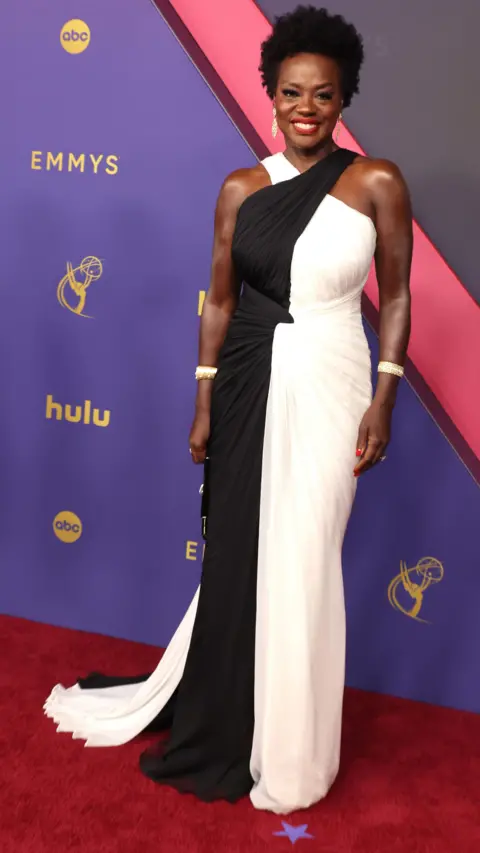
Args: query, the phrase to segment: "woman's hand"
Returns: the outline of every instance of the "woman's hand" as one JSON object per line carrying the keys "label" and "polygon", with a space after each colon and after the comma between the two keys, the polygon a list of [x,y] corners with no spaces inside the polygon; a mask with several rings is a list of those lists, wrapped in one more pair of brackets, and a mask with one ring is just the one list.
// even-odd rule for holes
{"label": "woman's hand", "polygon": [[380,461],[390,440],[391,424],[393,405],[376,401],[374,399],[364,416],[361,422],[358,435],[357,450],[358,461],[354,471],[354,476],[357,477],[372,467]]}
{"label": "woman's hand", "polygon": [[205,461],[206,455],[207,444],[210,433],[210,412],[206,409],[201,409],[196,411],[195,417],[190,431],[189,442],[192,459],[195,464],[200,464]]}

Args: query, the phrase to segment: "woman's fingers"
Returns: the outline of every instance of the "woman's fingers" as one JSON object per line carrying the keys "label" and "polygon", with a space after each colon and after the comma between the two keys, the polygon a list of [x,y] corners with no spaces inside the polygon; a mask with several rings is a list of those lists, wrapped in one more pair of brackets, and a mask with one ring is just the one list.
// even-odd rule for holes
{"label": "woman's fingers", "polygon": [[367,446],[368,440],[368,429],[361,424],[359,430],[357,440],[357,447],[356,454],[359,459],[362,456]]}
{"label": "woman's fingers", "polygon": [[199,464],[204,463],[206,456],[206,448],[202,448],[190,446],[190,452],[192,459],[195,464]]}
{"label": "woman's fingers", "polygon": [[381,457],[385,444],[379,440],[371,436],[369,436],[367,444],[359,461],[355,467],[354,472],[354,476],[359,476],[367,470],[369,470]]}
{"label": "woman's fingers", "polygon": [[372,465],[375,465],[381,461],[384,457],[384,455],[386,447],[386,443],[384,442],[380,442],[376,450],[375,455],[372,462]]}

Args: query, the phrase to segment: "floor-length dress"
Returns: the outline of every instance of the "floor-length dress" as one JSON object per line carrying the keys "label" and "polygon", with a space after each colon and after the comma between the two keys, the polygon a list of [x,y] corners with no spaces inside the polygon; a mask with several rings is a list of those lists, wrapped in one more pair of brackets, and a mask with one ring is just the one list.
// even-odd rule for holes
{"label": "floor-length dress", "polygon": [[66,689],[58,685],[47,700],[44,711],[58,724],[58,728],[86,741],[86,747],[124,744],[154,722],[172,728],[164,751],[143,753],[141,769],[154,780],[192,792],[205,801],[221,798],[233,801],[248,793],[255,807],[281,813],[308,806],[326,795],[338,771],[345,659],[345,616],[341,562],[342,543],[355,492],[356,439],[359,423],[372,398],[370,355],[361,320],[360,299],[375,249],[376,233],[372,220],[329,193],[356,155],[341,148],[301,175],[281,153],[262,161],[273,183],[249,196],[240,207],[232,247],[234,263],[244,287],[221,352],[212,400],[207,543],[199,589],[154,673],[139,683],[89,682]]}

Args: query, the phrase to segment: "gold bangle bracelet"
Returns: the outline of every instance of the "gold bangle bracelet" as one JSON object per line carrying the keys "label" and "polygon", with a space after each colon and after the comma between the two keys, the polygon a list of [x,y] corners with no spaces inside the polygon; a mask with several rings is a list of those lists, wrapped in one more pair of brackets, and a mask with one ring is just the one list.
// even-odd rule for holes
{"label": "gold bangle bracelet", "polygon": [[195,373],[195,377],[196,381],[206,379],[213,380],[215,377],[217,372],[217,368],[209,366],[197,366]]}
{"label": "gold bangle bracelet", "polygon": [[388,373],[396,376],[402,378],[404,374],[404,367],[400,365],[391,362],[385,361],[381,361],[378,365],[378,372]]}

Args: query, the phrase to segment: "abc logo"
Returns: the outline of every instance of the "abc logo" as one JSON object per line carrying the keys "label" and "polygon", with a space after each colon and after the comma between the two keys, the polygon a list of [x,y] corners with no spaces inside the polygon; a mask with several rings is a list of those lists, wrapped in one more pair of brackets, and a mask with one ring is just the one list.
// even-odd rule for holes
{"label": "abc logo", "polygon": [[53,522],[53,529],[56,536],[63,542],[68,543],[72,543],[78,540],[82,534],[82,523],[76,514],[69,511],[63,511],[58,513]]}
{"label": "abc logo", "polygon": [[70,54],[77,54],[83,52],[88,46],[90,42],[90,30],[87,24],[83,21],[79,19],[73,19],[65,23],[61,31],[60,40],[63,48]]}

